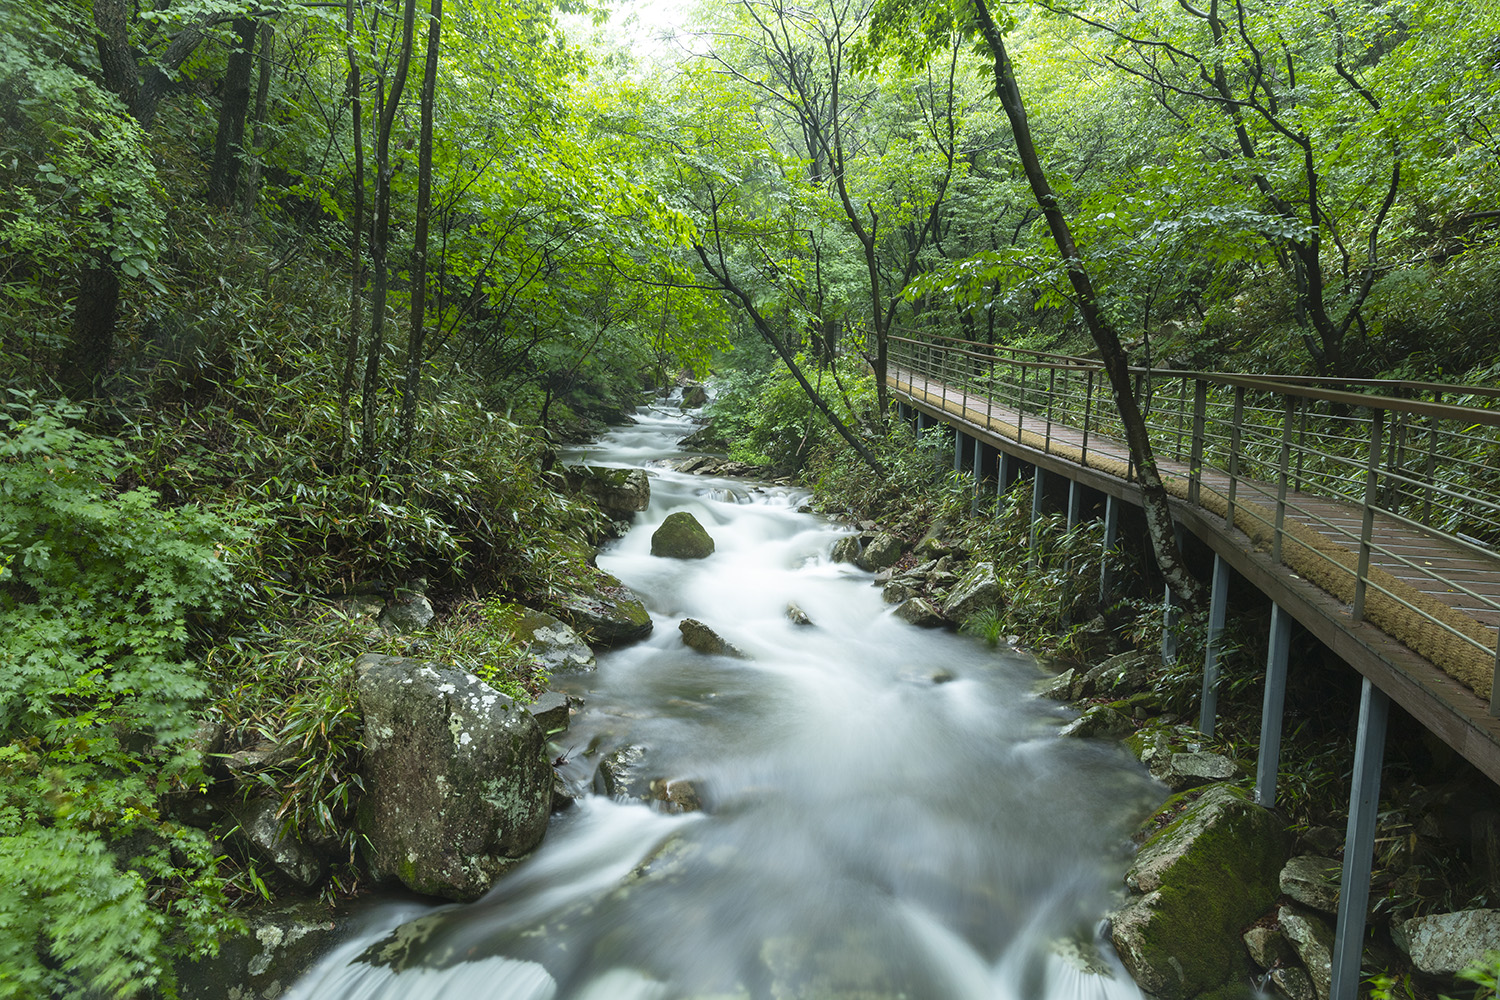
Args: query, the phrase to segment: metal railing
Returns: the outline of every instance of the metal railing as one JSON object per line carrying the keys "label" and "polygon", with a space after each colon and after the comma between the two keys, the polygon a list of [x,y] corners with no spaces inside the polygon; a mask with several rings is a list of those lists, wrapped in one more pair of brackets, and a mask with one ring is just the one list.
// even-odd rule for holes
{"label": "metal railing", "polygon": [[[1354,620],[1368,620],[1489,698],[1492,715],[1500,716],[1500,660],[1496,626],[1500,620],[1500,389],[1408,381],[1350,380],[1132,368],[1134,387],[1164,479],[1178,499],[1206,508],[1269,549],[1273,558],[1343,600]],[[1132,480],[1135,475],[1107,378],[1098,361],[927,335],[890,337],[890,377],[901,389],[1038,450]]]}

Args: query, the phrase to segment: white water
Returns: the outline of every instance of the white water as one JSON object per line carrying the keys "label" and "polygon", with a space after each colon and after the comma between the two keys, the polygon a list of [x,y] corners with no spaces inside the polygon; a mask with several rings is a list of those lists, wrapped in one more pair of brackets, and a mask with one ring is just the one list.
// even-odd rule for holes
{"label": "white water", "polygon": [[[384,905],[367,918],[366,928],[293,989],[296,1000],[668,1000],[672,998],[1138,1000],[1140,994],[1121,971],[1098,976],[1063,955],[1070,941],[1088,943],[1130,858],[1128,831],[1156,799],[1155,787],[1120,747],[1055,737],[1059,708],[1030,694],[1038,672],[1030,660],[951,633],[918,630],[894,618],[867,574],[826,560],[842,527],[796,510],[807,497],[800,491],[691,476],[655,467],[650,508],[598,561],[644,597],[657,627],[648,641],[601,656],[597,673],[554,680],[586,700],[561,748],[575,748],[562,773],[582,791],[601,757],[616,745],[643,744],[650,774],[693,780],[707,811],[675,816],[590,795],[554,820],[541,849],[482,900],[467,906]],[[571,460],[632,467],[678,454],[673,443],[692,426],[674,408],[652,408]],[[717,540],[715,555],[693,563],[650,556],[650,533],[674,510],[690,510]],[[752,658],[707,657],[684,648],[676,625],[685,615],[703,620]],[[802,606],[816,626],[798,628],[784,617],[788,600]]]}

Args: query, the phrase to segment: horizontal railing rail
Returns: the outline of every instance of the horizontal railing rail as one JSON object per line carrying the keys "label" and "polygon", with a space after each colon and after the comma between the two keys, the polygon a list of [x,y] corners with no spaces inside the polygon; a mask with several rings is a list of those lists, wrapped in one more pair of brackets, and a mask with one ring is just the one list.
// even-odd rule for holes
{"label": "horizontal railing rail", "polygon": [[[1181,500],[1205,508],[1271,551],[1272,558],[1344,601],[1355,620],[1367,619],[1490,700],[1491,714],[1500,716],[1500,473],[1500,388],[1411,381],[1283,376],[1131,367],[1132,386],[1169,489]],[[1136,476],[1105,372],[1098,360],[931,335],[889,337],[891,380],[911,394],[1043,452],[1133,480]]]}

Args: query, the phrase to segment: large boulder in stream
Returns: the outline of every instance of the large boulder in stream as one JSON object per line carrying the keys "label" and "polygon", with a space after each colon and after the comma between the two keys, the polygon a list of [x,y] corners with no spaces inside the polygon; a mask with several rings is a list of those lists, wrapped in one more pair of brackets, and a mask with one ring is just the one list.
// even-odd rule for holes
{"label": "large boulder in stream", "polygon": [[573,629],[558,618],[541,611],[514,604],[506,604],[498,608],[499,623],[534,657],[544,666],[548,673],[595,669],[596,661],[593,651]]}
{"label": "large boulder in stream", "polygon": [[365,789],[356,818],[370,872],[379,880],[396,881],[417,892],[459,901],[475,900],[541,842],[550,814],[553,780],[542,729],[526,709],[465,671],[415,660],[367,653],[356,662],[358,693],[365,723],[363,777]]}
{"label": "large boulder in stream", "polygon": [[588,591],[577,590],[565,593],[556,606],[559,616],[595,646],[612,646],[639,640],[650,634],[654,626],[642,600],[616,578],[608,574],[601,573]]}
{"label": "large boulder in stream", "polygon": [[1251,802],[1244,790],[1218,783],[1183,808],[1185,797],[1173,797],[1150,823],[1171,818],[1145,841],[1125,881],[1138,894],[1113,915],[1111,937],[1124,965],[1142,989],[1163,1000],[1184,1000],[1224,983],[1246,962],[1240,935],[1245,927],[1266,911],[1279,894],[1278,877],[1288,854],[1289,840],[1283,825],[1270,811]]}
{"label": "large boulder in stream", "polygon": [[588,496],[596,501],[601,511],[610,518],[628,520],[634,513],[646,510],[650,499],[649,478],[644,470],[579,466],[564,468],[566,484],[570,491]]}
{"label": "large boulder in stream", "polygon": [[661,526],[653,533],[651,541],[651,555],[661,557],[683,559],[701,559],[712,555],[715,550],[714,540],[690,512],[678,511],[667,516]]}

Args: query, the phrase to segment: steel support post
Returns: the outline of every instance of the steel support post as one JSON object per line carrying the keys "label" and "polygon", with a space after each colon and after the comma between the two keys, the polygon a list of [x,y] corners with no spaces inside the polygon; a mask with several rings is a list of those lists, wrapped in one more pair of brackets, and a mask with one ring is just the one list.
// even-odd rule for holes
{"label": "steel support post", "polygon": [[1084,496],[1084,488],[1077,480],[1070,480],[1067,507],[1067,528],[1070,532],[1078,525],[1081,519]]}
{"label": "steel support post", "polygon": [[1390,699],[1366,678],[1363,682],[1339,900],[1332,970],[1331,1000],[1357,1000],[1361,987],[1361,966],[1376,828],[1382,766]]}
{"label": "steel support post", "polygon": [[1032,497],[1029,525],[1029,561],[1033,567],[1037,565],[1039,557],[1038,549],[1039,543],[1039,527],[1038,523],[1042,510],[1045,487],[1045,478],[1046,474],[1040,466],[1034,467]]}
{"label": "steel support post", "polygon": [[1105,606],[1109,605],[1114,583],[1114,573],[1110,554],[1118,542],[1119,516],[1119,501],[1112,495],[1107,495],[1104,519],[1104,533],[1101,556],[1102,560],[1100,590],[1100,603]]}
{"label": "steel support post", "polygon": [[967,437],[963,431],[955,428],[954,433],[953,466],[953,470],[956,474],[962,471],[963,457]]}
{"label": "steel support post", "polygon": [[1257,803],[1268,808],[1274,807],[1287,674],[1291,621],[1291,616],[1273,601],[1262,714],[1256,785],[1254,791],[1254,798]]}
{"label": "steel support post", "polygon": [[1227,614],[1227,593],[1229,586],[1229,564],[1216,553],[1214,561],[1200,705],[1199,730],[1206,736],[1212,736],[1216,725],[1217,693],[1220,648]]}
{"label": "steel support post", "polygon": [[1015,459],[1008,453],[1002,450],[999,456],[997,471],[997,496],[1005,493],[1008,488],[1014,472]]}
{"label": "steel support post", "polygon": [[[1176,629],[1179,611],[1175,595],[1169,585],[1164,588],[1164,606],[1163,629],[1160,652],[1163,663],[1169,665],[1175,663],[1177,659],[1178,646]],[[1174,537],[1178,550],[1182,551],[1182,528],[1175,520],[1173,524]]]}

